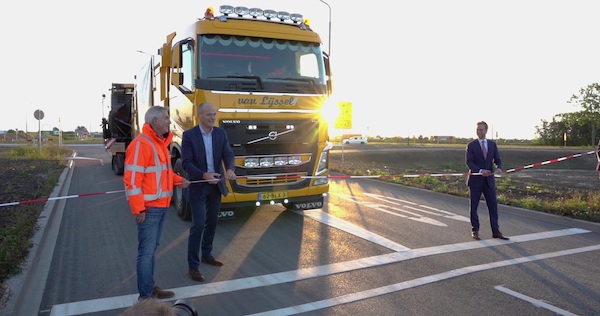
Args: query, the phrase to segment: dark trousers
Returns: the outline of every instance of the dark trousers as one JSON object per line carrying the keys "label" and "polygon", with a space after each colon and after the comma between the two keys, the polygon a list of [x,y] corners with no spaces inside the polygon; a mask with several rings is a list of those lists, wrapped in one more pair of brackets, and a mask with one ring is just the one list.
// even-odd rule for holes
{"label": "dark trousers", "polygon": [[481,186],[473,186],[469,187],[470,197],[470,220],[472,228],[472,231],[479,231],[480,225],[479,226],[478,208],[481,195],[483,194],[488,209],[492,233],[498,233],[500,232],[498,220],[498,206],[495,187],[491,187],[485,180]]}
{"label": "dark trousers", "polygon": [[188,262],[189,268],[198,269],[200,261],[199,253],[201,249],[201,258],[212,258],[213,241],[215,235],[219,212],[221,204],[221,194],[216,185],[204,184],[204,188],[198,196],[188,196],[192,214],[192,226],[190,227],[188,241]]}

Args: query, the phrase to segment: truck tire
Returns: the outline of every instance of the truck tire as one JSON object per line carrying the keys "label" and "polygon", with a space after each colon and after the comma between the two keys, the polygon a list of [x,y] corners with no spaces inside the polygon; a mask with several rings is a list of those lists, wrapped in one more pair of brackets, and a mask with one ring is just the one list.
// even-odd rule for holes
{"label": "truck tire", "polygon": [[[183,195],[183,189],[179,187],[175,186],[173,192],[173,199],[177,213],[180,218],[185,221],[191,221],[192,219],[191,212],[191,208],[188,202]],[[187,173],[183,169],[181,159],[177,159],[175,163],[174,169],[175,173],[187,178]]]}
{"label": "truck tire", "polygon": [[293,204],[291,203],[282,203],[282,206],[286,207],[285,208],[285,210],[289,211],[293,211]]}
{"label": "truck tire", "polygon": [[124,166],[125,154],[123,153],[118,153],[112,157],[112,168],[115,175],[123,175],[124,173]]}

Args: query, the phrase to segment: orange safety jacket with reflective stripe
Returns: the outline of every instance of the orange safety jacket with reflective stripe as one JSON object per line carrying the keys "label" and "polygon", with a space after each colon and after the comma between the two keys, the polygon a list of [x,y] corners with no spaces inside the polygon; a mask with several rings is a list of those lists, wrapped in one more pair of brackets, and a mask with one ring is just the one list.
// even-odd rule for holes
{"label": "orange safety jacket with reflective stripe", "polygon": [[149,206],[154,207],[169,207],[173,193],[173,188],[175,183],[180,184],[183,178],[174,172],[171,165],[171,159],[168,147],[173,137],[173,133],[168,133],[167,137],[161,139],[147,122],[145,123],[140,134],[127,146],[125,157],[125,164],[123,180],[125,185],[126,196],[133,214],[139,214]]}

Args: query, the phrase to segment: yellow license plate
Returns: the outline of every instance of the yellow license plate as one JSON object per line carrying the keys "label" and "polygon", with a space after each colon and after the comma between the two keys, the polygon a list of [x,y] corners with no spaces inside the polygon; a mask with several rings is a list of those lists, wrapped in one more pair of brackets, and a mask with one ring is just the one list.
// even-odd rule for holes
{"label": "yellow license plate", "polygon": [[278,199],[287,198],[288,194],[284,191],[285,192],[278,192],[262,193],[258,195],[258,200],[262,201],[263,200],[271,200]]}

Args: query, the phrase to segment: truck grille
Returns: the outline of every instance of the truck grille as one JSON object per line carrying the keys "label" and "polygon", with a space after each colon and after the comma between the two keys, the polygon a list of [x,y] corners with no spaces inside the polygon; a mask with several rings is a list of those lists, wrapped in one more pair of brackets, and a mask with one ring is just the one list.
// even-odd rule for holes
{"label": "truck grille", "polygon": [[302,177],[306,176],[306,173],[288,173],[286,174],[274,174],[255,176],[249,176],[236,179],[237,184],[241,186],[265,186],[294,184],[303,180]]}
{"label": "truck grille", "polygon": [[299,189],[309,185],[311,181],[301,177],[312,175],[316,161],[313,157],[318,157],[317,149],[318,131],[318,122],[311,120],[221,120],[219,125],[226,130],[235,158],[236,168],[235,172],[238,177],[233,188],[236,192],[258,192],[272,186],[278,189],[293,188]]}

